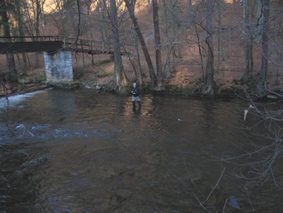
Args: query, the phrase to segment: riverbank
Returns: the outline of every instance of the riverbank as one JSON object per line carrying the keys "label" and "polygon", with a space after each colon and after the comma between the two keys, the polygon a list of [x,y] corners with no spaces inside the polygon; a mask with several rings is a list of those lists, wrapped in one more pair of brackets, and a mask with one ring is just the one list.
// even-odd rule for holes
{"label": "riverbank", "polygon": [[[24,93],[42,89],[52,86],[61,88],[70,89],[77,88],[92,89],[98,92],[112,92],[112,85],[114,65],[113,58],[109,55],[101,55],[97,56],[92,60],[88,57],[83,57],[83,55],[75,54],[73,60],[73,64],[74,82],[56,85],[50,85],[46,84],[45,70],[43,56],[39,55],[40,67],[30,67],[24,73],[21,67],[17,68],[19,75],[13,79],[15,80],[7,79],[8,72],[1,72],[1,82],[9,82],[9,84],[5,84],[7,94],[13,94]],[[184,61],[180,61],[174,72],[166,73],[164,79],[165,91],[161,92],[155,92],[151,90],[150,76],[147,70],[146,63],[142,62],[142,81],[138,76],[138,71],[133,65],[127,57],[123,57],[123,63],[124,71],[129,81],[128,87],[123,88],[122,93],[128,93],[129,89],[133,82],[137,82],[139,86],[144,94],[149,93],[167,94],[179,96],[198,97],[202,97],[202,88],[203,82],[202,77],[202,73],[196,63],[192,60]],[[258,76],[256,71],[254,72],[251,80],[243,82],[238,80],[242,74],[240,63],[235,63],[219,71],[215,71],[214,78],[215,83],[214,88],[216,98],[233,98],[239,96],[244,97],[248,94],[252,94],[256,87],[258,80]],[[283,94],[283,85],[281,79],[276,72],[269,72],[267,76],[267,88],[280,94]],[[0,86],[0,96],[5,96],[5,91]],[[30,58],[35,60],[35,54]]]}
{"label": "riverbank", "polygon": [[[4,97],[5,95],[12,96],[10,95],[22,94],[42,90],[53,87],[61,89],[80,89],[95,90],[100,93],[108,93],[113,92],[108,85],[96,85],[95,87],[91,87],[87,86],[87,87],[77,80],[76,82],[68,84],[63,84],[51,85],[44,82],[39,82],[22,84],[18,83],[11,83],[3,85],[0,89],[0,97]],[[169,95],[175,96],[198,97],[203,97],[200,88],[190,88],[188,87],[184,88],[172,85],[174,86],[166,86],[165,91],[159,92],[153,91],[147,86],[141,88],[142,94],[150,94]],[[248,93],[244,90],[239,88],[233,88],[221,88],[215,96],[215,98],[229,98],[246,97]],[[279,97],[273,94],[268,94],[267,99],[279,99]],[[117,92],[121,94],[125,94],[128,92]],[[276,91],[277,93],[282,94],[282,91]],[[127,88],[124,88],[124,91],[127,91]],[[4,90],[3,87],[4,86]]]}
{"label": "riverbank", "polygon": [[2,84],[0,90],[0,97],[4,97],[6,95],[10,96],[11,95],[18,94],[22,94],[36,91],[46,89],[51,87],[52,86],[47,84],[41,83],[29,83],[25,84],[13,83],[5,83],[7,84]]}
{"label": "riverbank", "polygon": [[[45,75],[44,71],[23,76],[19,76],[15,78],[16,80],[9,81],[1,84],[0,93],[0,98],[6,95],[21,94],[53,87],[63,89],[73,89],[77,88],[88,89],[92,89],[98,92],[113,92],[112,85],[112,76],[110,72],[100,72],[90,71],[84,72],[74,69],[74,81],[70,83],[69,82],[65,83],[49,84],[45,81]],[[150,82],[146,81],[140,88],[143,94],[152,94],[173,95],[178,96],[199,97],[203,97],[202,90],[203,81],[199,78],[195,78],[186,84],[180,83],[181,79],[177,80],[179,76],[183,76],[179,73],[175,73],[177,74],[171,78],[168,78],[166,82],[165,91],[160,92],[152,91],[150,86]],[[226,98],[245,97],[250,94],[255,90],[256,80],[252,80],[246,83],[234,80],[227,84],[224,84],[218,81],[215,82],[214,90],[215,92],[215,98]],[[282,95],[283,90],[281,85],[270,85],[272,90]],[[132,83],[128,83],[130,84],[121,90],[116,92],[127,94],[131,87]],[[130,80],[129,82],[134,82],[134,80]]]}

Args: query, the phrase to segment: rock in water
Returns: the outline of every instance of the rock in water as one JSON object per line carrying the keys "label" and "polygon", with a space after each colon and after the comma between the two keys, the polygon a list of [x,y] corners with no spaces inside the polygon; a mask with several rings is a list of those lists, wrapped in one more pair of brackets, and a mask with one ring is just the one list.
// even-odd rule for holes
{"label": "rock in water", "polygon": [[231,201],[228,202],[228,206],[229,205],[237,209],[241,209],[239,203],[238,205],[237,199],[233,198],[229,200]]}
{"label": "rock in water", "polygon": [[278,100],[278,97],[275,95],[267,95],[267,98],[273,100]]}

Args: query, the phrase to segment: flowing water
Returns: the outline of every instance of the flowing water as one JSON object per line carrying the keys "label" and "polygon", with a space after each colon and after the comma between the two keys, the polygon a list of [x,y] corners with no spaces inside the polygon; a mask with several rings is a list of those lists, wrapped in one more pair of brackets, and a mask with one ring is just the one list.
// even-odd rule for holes
{"label": "flowing water", "polygon": [[[271,180],[261,186],[245,189],[243,179],[237,179],[238,165],[227,163],[220,159],[236,156],[251,151],[255,144],[264,144],[268,139],[254,134],[247,128],[252,126],[259,120],[249,113],[247,121],[243,121],[243,110],[249,103],[239,100],[208,100],[156,95],[142,95],[142,109],[133,109],[130,97],[123,95],[101,94],[88,90],[57,90],[53,89],[11,97],[7,114],[7,102],[3,97],[0,101],[1,112],[0,135],[0,212],[206,212],[205,208],[212,212],[278,212],[282,210],[282,191]],[[255,132],[265,133],[264,128],[255,126]],[[283,174],[279,172],[277,178],[279,184]]]}

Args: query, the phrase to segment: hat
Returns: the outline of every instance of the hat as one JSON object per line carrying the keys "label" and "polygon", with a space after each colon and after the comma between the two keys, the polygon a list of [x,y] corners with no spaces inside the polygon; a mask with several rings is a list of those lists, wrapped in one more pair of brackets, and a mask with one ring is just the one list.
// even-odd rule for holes
{"label": "hat", "polygon": [[135,83],[133,83],[133,86],[137,86],[137,84]]}

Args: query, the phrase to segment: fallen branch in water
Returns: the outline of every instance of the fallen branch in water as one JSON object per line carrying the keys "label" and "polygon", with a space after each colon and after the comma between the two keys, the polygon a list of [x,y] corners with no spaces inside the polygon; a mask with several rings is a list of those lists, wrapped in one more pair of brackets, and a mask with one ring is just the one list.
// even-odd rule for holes
{"label": "fallen branch in water", "polygon": [[248,190],[246,187],[244,187],[247,193],[248,198],[252,209],[252,212],[255,212],[254,209],[252,202],[249,195]]}
{"label": "fallen branch in water", "polygon": [[208,200],[215,189],[219,184],[220,181],[226,169],[227,168],[224,168],[217,182],[207,197],[206,200],[203,201],[202,204],[206,202]]}
{"label": "fallen branch in water", "polygon": [[197,196],[193,193],[193,194],[199,203],[199,204],[202,208],[208,212],[212,212],[208,210],[202,203],[202,201],[201,203]]}
{"label": "fallen branch in water", "polygon": [[278,159],[282,157],[283,149],[283,130],[282,126],[283,116],[283,110],[282,101],[283,95],[278,93],[273,92],[270,90],[266,90],[280,98],[272,102],[256,102],[253,98],[248,95],[246,100],[248,100],[250,104],[248,111],[252,115],[258,119],[252,125],[245,129],[251,131],[254,135],[263,139],[264,144],[257,144],[255,140],[248,145],[252,146],[252,150],[247,151],[246,153],[230,157],[223,157],[220,161],[235,165],[237,170],[232,175],[241,180],[242,180],[248,196],[248,199],[251,205],[251,211],[255,211],[248,193],[248,188],[250,187],[262,185],[268,181],[273,181],[276,186],[280,189],[283,187],[276,181],[276,171],[274,167]]}
{"label": "fallen branch in water", "polygon": [[[202,196],[203,198],[204,196],[197,186],[193,181],[193,180],[190,179],[191,183],[195,186],[198,191]],[[186,163],[184,156],[183,158],[184,163],[187,173],[188,175],[189,173]]]}
{"label": "fallen branch in water", "polygon": [[[204,205],[205,202],[207,202],[214,191],[219,184],[221,179],[222,179],[222,175],[223,176],[226,169],[225,167],[222,171],[222,172],[217,182],[212,189],[209,194],[203,202],[200,201],[197,196],[193,193],[193,194],[199,203],[199,204],[202,208],[208,212],[212,212],[211,211],[207,209]],[[227,199],[226,199],[223,210],[224,210],[227,202]]]}
{"label": "fallen branch in water", "polygon": [[226,198],[223,208],[222,213],[226,212],[225,211],[226,206],[228,199]]}

